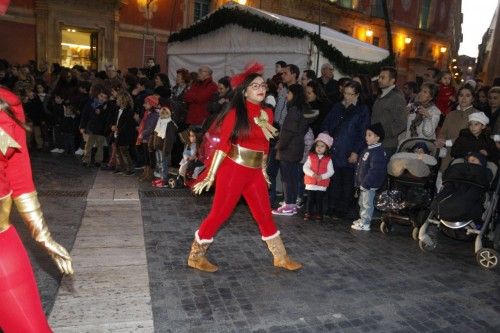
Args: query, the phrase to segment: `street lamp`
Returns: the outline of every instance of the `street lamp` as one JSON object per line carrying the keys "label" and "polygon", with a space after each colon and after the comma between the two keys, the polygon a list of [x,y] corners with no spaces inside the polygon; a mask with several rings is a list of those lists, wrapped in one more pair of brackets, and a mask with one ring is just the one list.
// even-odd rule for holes
{"label": "street lamp", "polygon": [[440,50],[441,53],[445,53],[447,50],[447,48],[445,47],[441,47]]}
{"label": "street lamp", "polygon": [[247,1],[248,0],[237,0],[237,2],[241,5],[246,5]]}
{"label": "street lamp", "polygon": [[405,44],[410,44],[412,40],[412,38],[407,36],[404,40]]}
{"label": "street lamp", "polygon": [[153,15],[157,10],[157,0],[137,0],[137,3],[139,11],[143,14],[147,21],[151,20]]}
{"label": "street lamp", "polygon": [[368,28],[366,32],[366,36],[368,37],[372,37],[373,35],[373,30],[370,29],[372,28]]}

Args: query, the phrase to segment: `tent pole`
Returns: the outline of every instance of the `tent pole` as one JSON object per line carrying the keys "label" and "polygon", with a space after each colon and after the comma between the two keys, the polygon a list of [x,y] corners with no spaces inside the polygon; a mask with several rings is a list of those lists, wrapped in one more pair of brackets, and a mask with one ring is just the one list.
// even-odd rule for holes
{"label": "tent pole", "polygon": [[[321,0],[317,0],[319,1],[319,13],[318,30],[318,34],[320,38],[321,36],[321,27],[322,13],[322,9]],[[316,48],[317,52],[316,67],[316,72],[318,75],[319,65],[319,50],[317,46]]]}

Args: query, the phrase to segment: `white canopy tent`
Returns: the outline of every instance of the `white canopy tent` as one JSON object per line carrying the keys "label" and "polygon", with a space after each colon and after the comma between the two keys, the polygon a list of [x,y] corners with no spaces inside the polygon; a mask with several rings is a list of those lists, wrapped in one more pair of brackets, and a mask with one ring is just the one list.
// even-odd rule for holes
{"label": "white canopy tent", "polygon": [[[208,65],[214,72],[214,78],[219,78],[226,75],[230,76],[241,71],[247,63],[253,60],[262,63],[265,67],[265,77],[272,77],[274,73],[274,63],[279,60],[295,64],[302,70],[310,68],[315,69],[318,50],[309,37],[288,37],[247,29],[235,24],[228,24],[216,30],[201,34],[188,40],[168,43],[168,72],[171,80],[175,79],[177,69],[186,68],[191,71],[195,71],[200,65]],[[387,50],[360,41],[330,28],[322,27],[321,32],[321,37],[348,57],[359,62],[377,62],[382,60],[390,54]],[[246,11],[250,14],[257,15],[272,21],[299,28],[311,33],[318,33],[318,26],[313,24],[284,16],[230,2],[221,8],[235,8]],[[320,54],[319,61],[319,66],[329,61]],[[336,77],[344,76],[336,70]],[[199,21],[193,24],[195,26],[203,21]]]}

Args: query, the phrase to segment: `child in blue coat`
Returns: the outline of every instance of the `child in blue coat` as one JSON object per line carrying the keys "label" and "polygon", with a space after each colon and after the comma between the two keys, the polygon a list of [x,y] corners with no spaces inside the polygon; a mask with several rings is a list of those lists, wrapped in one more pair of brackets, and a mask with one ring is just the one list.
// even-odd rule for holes
{"label": "child in blue coat", "polygon": [[361,154],[357,167],[355,181],[360,190],[359,198],[360,218],[352,223],[351,229],[369,231],[374,208],[374,201],[376,190],[383,185],[387,172],[387,160],[386,153],[381,144],[385,135],[383,127],[379,122],[367,127],[365,139],[368,146]]}

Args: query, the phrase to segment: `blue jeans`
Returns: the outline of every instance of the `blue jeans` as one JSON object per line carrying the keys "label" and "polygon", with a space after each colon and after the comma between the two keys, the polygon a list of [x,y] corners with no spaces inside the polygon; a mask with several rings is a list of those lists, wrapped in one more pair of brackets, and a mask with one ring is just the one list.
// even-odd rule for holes
{"label": "blue jeans", "polygon": [[362,224],[366,225],[370,225],[372,217],[374,210],[374,200],[376,192],[376,189],[360,189],[359,198],[358,202],[360,209],[360,220]]}

